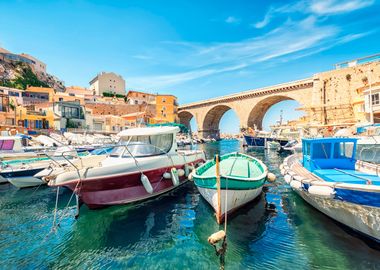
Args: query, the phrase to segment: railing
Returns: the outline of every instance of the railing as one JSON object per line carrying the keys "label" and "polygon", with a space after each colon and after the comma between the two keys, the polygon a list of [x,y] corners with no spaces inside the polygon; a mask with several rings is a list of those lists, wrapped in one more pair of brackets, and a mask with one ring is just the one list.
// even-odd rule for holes
{"label": "railing", "polygon": [[335,63],[335,68],[338,69],[340,69],[364,64],[377,61],[380,61],[380,54],[375,54],[365,57],[356,59],[349,61],[344,62],[336,64]]}

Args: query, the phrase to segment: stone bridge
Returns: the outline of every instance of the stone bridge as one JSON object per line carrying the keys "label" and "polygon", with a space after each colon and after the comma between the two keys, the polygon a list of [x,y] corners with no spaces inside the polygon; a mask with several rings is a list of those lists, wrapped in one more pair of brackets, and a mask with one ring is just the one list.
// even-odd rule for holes
{"label": "stone bridge", "polygon": [[[314,74],[311,78],[306,79],[243,92],[192,103],[180,106],[178,114],[181,123],[189,127],[191,118],[195,118],[199,135],[205,137],[219,138],[219,123],[224,113],[231,109],[235,111],[239,119],[241,129],[252,127],[262,128],[262,122],[265,114],[272,105],[285,100],[294,100],[298,102],[302,109],[306,113],[307,125],[312,126],[347,126],[359,123],[366,123],[371,122],[369,112],[372,107],[367,107],[370,89],[375,93],[380,92],[380,54],[378,59],[360,64],[358,60],[347,62],[345,66],[340,65],[334,70]],[[380,124],[380,108],[374,107],[375,122]]]}
{"label": "stone bridge", "polygon": [[234,110],[240,121],[240,129],[257,126],[260,130],[262,127],[262,122],[265,114],[272,105],[285,100],[295,100],[303,107],[310,107],[313,88],[313,78],[306,79],[287,83],[264,88],[246,91],[239,93],[192,103],[180,106],[178,115],[181,123],[189,127],[191,118],[195,117],[199,135],[205,138],[209,136],[212,138],[219,138],[219,123],[223,115],[230,109]]}

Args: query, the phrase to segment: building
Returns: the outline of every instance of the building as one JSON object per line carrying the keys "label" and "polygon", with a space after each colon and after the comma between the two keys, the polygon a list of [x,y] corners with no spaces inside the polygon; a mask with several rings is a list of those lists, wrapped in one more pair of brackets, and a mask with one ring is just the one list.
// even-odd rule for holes
{"label": "building", "polygon": [[89,82],[90,86],[90,90],[93,91],[94,96],[95,95],[103,95],[103,93],[117,94],[121,95],[125,95],[125,89],[126,85],[125,84],[125,80],[122,78],[123,77],[112,72],[106,73],[108,72],[101,72],[94,78]]}
{"label": "building", "polygon": [[156,95],[154,94],[146,93],[137,91],[129,90],[127,94],[127,100],[129,104],[134,105],[151,104],[155,103],[156,99]]}
{"label": "building", "polygon": [[22,92],[23,104],[28,105],[47,102],[52,102],[54,101],[54,97],[55,91],[53,88],[39,87],[29,87],[24,91]]}
{"label": "building", "polygon": [[364,97],[364,106],[361,107],[365,109],[361,111],[365,116],[365,118],[366,122],[373,123],[380,123],[380,82],[378,82],[377,84],[365,86],[362,92]]}
{"label": "building", "polygon": [[23,106],[17,106],[17,112],[16,117],[17,125],[25,128],[34,130],[43,129],[48,129],[53,128],[54,120],[54,115],[51,109],[51,105],[48,103],[41,103],[39,104],[34,104]]}
{"label": "building", "polygon": [[30,60],[31,62],[32,60],[32,67],[36,74],[37,73],[42,74],[46,74],[46,64],[34,57],[28,54],[22,53],[21,52],[20,56]]}
{"label": "building", "polygon": [[67,128],[86,129],[85,108],[78,102],[67,102],[62,101],[53,103],[54,121],[54,130],[66,130]]}
{"label": "building", "polygon": [[7,94],[1,93],[0,94],[0,121],[1,125],[4,125],[11,126],[15,125],[15,113],[14,109],[16,109],[11,105],[9,96]]}
{"label": "building", "polygon": [[152,124],[161,123],[169,123],[178,122],[178,106],[177,99],[175,96],[171,95],[156,95],[156,116],[150,120],[151,125]]}

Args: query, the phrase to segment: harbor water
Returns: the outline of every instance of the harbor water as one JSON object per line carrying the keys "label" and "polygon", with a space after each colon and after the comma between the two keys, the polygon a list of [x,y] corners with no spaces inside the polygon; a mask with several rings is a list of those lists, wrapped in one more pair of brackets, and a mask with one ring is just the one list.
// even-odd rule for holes
{"label": "harbor water", "polygon": [[[174,191],[159,198],[136,205],[116,206],[100,210],[89,210],[83,205],[79,219],[74,218],[76,210],[69,190],[61,190],[58,204],[57,221],[59,225],[56,230],[52,230],[56,195],[56,189],[45,187],[18,190],[9,185],[0,185],[0,269],[190,269],[219,269],[219,261],[213,249],[207,242],[207,236],[223,228],[216,223],[212,209],[200,195],[191,181]],[[228,246],[225,269],[380,269],[380,252],[350,230],[340,225],[311,207],[293,192],[280,175],[279,167],[286,155],[261,149],[243,150],[238,140],[225,140],[197,146],[204,150],[208,158],[233,151],[244,151],[253,156],[263,160],[269,170],[277,175],[277,185],[268,187],[262,196],[239,211],[228,222]]]}

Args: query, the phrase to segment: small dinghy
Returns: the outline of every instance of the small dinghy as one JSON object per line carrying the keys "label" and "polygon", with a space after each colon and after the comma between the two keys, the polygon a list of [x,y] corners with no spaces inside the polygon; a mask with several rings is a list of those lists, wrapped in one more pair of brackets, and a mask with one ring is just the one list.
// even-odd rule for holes
{"label": "small dinghy", "polygon": [[192,176],[195,183],[200,193],[205,199],[215,210],[218,224],[223,222],[226,213],[229,214],[251,201],[260,195],[268,173],[267,167],[259,160],[247,155],[239,153],[230,153],[220,157],[216,156],[214,160],[209,161],[197,169]]}

